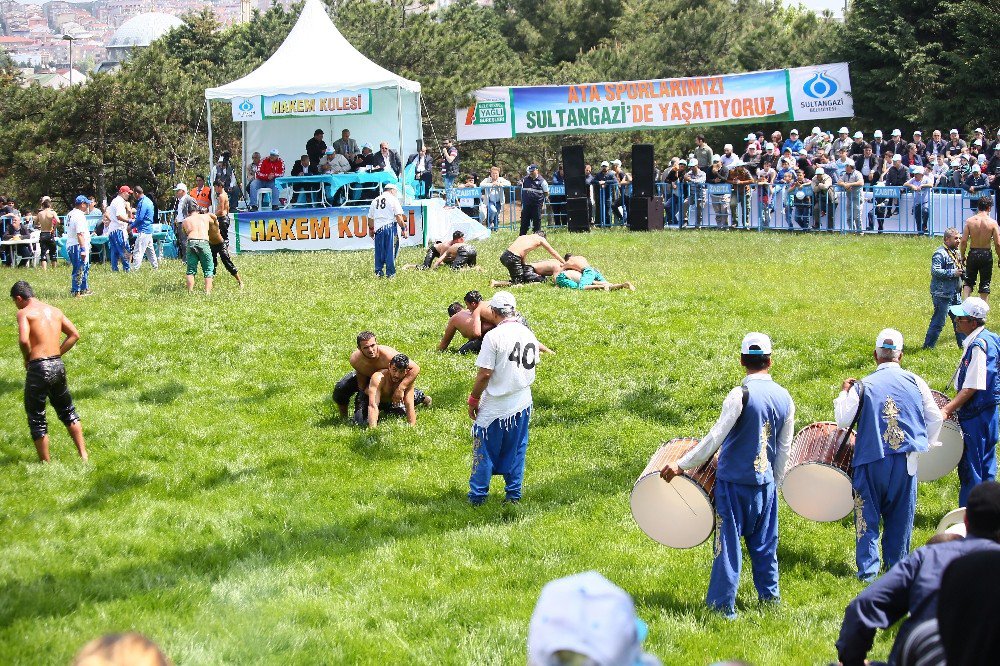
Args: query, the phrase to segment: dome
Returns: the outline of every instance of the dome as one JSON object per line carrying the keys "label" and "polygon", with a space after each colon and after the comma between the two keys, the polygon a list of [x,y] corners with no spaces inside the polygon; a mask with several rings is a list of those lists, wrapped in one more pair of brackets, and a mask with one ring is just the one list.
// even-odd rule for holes
{"label": "dome", "polygon": [[107,48],[122,48],[145,47],[174,28],[184,25],[182,20],[172,15],[158,12],[138,14],[122,24],[115,32],[110,40],[106,45]]}

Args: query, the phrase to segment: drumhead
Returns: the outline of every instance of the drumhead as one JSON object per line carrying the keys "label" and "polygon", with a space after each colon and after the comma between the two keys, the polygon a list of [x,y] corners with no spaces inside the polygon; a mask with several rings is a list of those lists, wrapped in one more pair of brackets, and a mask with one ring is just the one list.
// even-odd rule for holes
{"label": "drumhead", "polygon": [[939,522],[936,529],[936,534],[952,533],[961,535],[962,537],[966,537],[966,530],[964,522],[966,511],[964,507],[949,511]]}
{"label": "drumhead", "polygon": [[659,543],[674,548],[682,549],[695,547],[706,541],[714,530],[715,520],[714,510],[708,496],[698,484],[686,477],[675,477],[669,484],[659,477],[659,472],[652,472],[641,477],[633,488],[630,500],[632,515],[640,529],[648,536]]}
{"label": "drumhead", "polygon": [[854,509],[854,504],[851,480],[840,468],[821,463],[804,463],[794,467],[787,472],[782,483],[781,492],[786,502],[793,511],[804,518],[819,522],[829,522],[841,520]]}
{"label": "drumhead", "polygon": [[961,428],[955,423],[951,421],[945,421],[942,425],[939,437],[941,446],[933,446],[926,452],[919,455],[917,478],[921,482],[931,482],[946,476],[956,469],[964,450],[964,445]]}

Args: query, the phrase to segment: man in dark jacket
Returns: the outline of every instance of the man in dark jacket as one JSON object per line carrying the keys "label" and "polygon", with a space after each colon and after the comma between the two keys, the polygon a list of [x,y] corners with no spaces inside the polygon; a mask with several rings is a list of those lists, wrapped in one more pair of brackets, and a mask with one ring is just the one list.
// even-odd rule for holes
{"label": "man in dark jacket", "polygon": [[305,148],[309,159],[310,166],[314,169],[318,169],[319,162],[325,153],[327,146],[324,140],[324,131],[318,128],[314,133],[313,138],[307,141]]}

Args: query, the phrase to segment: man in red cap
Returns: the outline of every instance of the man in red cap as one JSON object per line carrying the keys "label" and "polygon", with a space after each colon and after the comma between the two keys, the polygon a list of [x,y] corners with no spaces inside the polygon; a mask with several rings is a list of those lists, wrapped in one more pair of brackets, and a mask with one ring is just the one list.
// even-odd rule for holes
{"label": "man in red cap", "polygon": [[118,194],[108,206],[107,211],[110,222],[107,227],[108,239],[108,250],[112,271],[117,272],[120,259],[123,271],[127,273],[132,259],[128,243],[127,230],[130,220],[129,208],[127,202],[132,194],[131,188],[123,184],[118,190]]}

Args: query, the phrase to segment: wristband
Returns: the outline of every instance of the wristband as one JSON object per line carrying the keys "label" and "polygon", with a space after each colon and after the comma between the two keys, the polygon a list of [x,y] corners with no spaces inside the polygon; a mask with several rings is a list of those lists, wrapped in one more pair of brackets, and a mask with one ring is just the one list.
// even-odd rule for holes
{"label": "wristband", "polygon": [[477,407],[480,401],[480,400],[474,397],[470,394],[469,399],[468,397],[467,404],[470,406]]}

